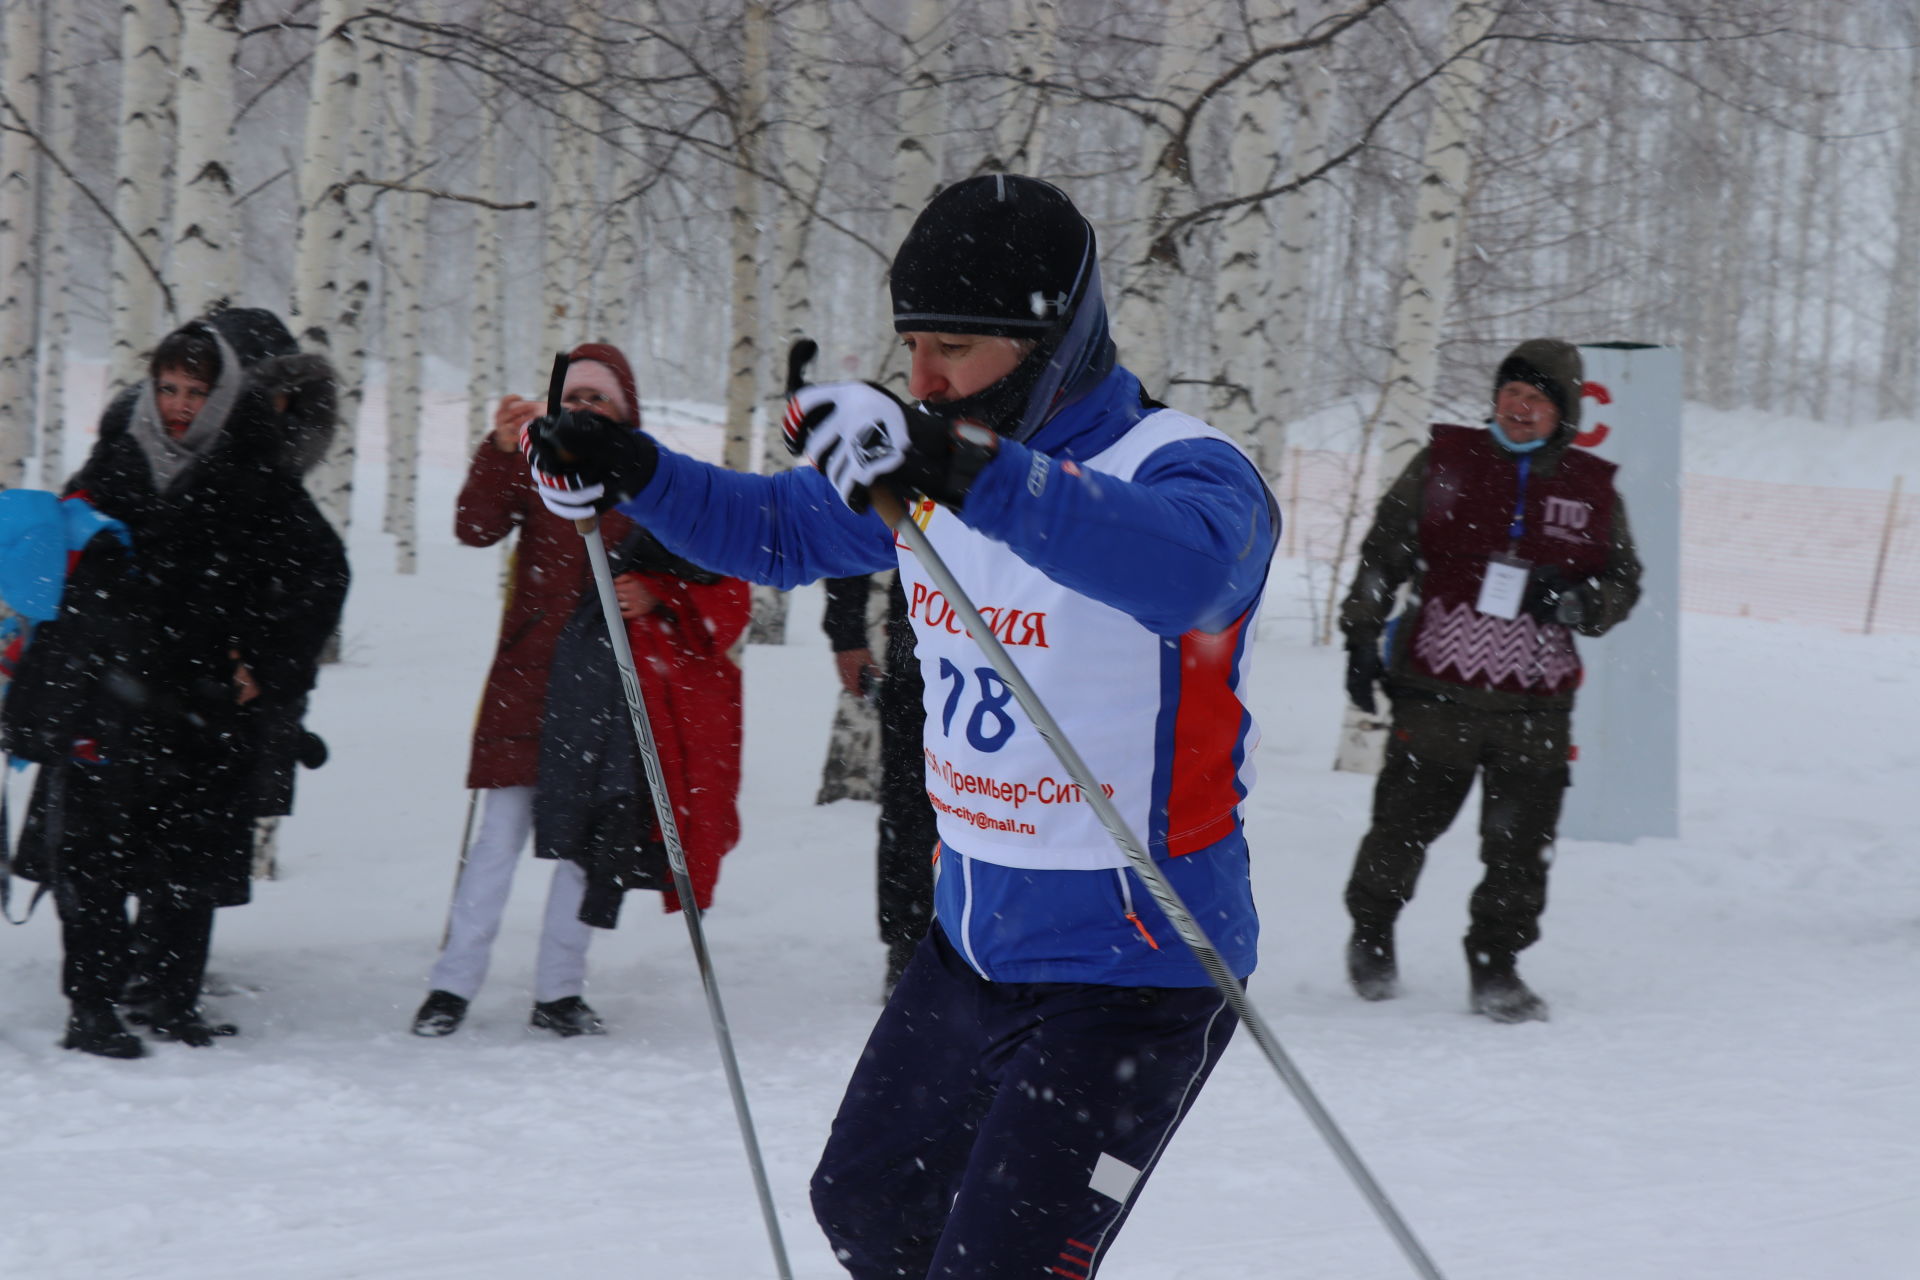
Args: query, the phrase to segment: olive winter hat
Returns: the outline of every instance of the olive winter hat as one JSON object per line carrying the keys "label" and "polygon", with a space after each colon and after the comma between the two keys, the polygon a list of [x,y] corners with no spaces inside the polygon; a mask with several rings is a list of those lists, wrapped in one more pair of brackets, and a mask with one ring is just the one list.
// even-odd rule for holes
{"label": "olive winter hat", "polygon": [[1041,180],[1015,175],[987,175],[964,180],[942,190],[922,211],[895,255],[890,282],[896,332],[917,330],[1027,338],[1041,338],[1071,315],[1095,261],[1096,243],[1093,228],[1061,190]]}
{"label": "olive winter hat", "polygon": [[1578,349],[1570,343],[1558,339],[1540,338],[1521,342],[1501,362],[1495,375],[1493,391],[1496,397],[1501,386],[1518,381],[1536,387],[1552,401],[1558,411],[1561,428],[1572,428],[1578,425],[1581,413],[1583,366]]}

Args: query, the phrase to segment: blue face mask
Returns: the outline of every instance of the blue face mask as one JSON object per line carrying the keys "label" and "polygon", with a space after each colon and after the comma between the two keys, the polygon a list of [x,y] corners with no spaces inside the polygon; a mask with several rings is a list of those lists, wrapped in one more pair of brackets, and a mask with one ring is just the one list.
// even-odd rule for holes
{"label": "blue face mask", "polygon": [[1490,418],[1487,423],[1488,428],[1500,446],[1508,452],[1518,454],[1528,454],[1542,447],[1552,436],[1551,432],[1535,440],[1524,443],[1516,443],[1509,438],[1501,428],[1497,420]]}

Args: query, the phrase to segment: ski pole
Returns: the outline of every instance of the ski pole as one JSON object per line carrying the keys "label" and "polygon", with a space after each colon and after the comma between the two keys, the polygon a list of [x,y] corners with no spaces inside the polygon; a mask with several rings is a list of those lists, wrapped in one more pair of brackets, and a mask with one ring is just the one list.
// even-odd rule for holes
{"label": "ski pole", "polygon": [[453,891],[440,945],[440,950],[444,951],[450,938],[452,920],[458,897],[459,884],[469,863],[470,846],[478,801],[478,789],[469,789],[469,799],[461,839]]}
{"label": "ski pole", "polygon": [[[791,1273],[747,1099],[705,937],[698,906],[625,625],[618,604],[608,555],[595,516],[573,521],[585,543],[655,811],[706,998],[717,1043],[780,1280],[791,1280]],[[549,416],[558,416],[567,358],[564,354],[556,357],[548,408]]]}

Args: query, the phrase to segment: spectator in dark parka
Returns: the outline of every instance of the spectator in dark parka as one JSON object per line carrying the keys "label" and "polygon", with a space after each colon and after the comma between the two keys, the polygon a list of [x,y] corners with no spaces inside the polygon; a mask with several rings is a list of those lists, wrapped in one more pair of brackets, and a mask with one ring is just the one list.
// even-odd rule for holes
{"label": "spectator in dark parka", "polygon": [[[300,354],[283,324],[268,311],[239,308],[218,311],[169,334],[154,351],[148,379],[117,397],[103,414],[97,444],[65,493],[125,525],[128,541],[104,532],[90,540],[71,571],[57,617],[39,626],[5,704],[4,729],[9,751],[40,764],[16,870],[51,887],[63,926],[63,989],[72,1005],[64,1046],[107,1057],[138,1058],[145,1049],[117,1012],[138,956],[146,1004],[136,1012],[157,1036],[201,1047],[236,1028],[207,1020],[199,1004],[215,909],[250,900],[253,820],[290,811],[293,765],[313,741],[299,725],[323,649],[337,625],[349,578],[342,543],[304,488],[303,475],[321,459],[335,426],[335,375],[323,357]],[[130,897],[139,901],[139,932],[126,913]]]}

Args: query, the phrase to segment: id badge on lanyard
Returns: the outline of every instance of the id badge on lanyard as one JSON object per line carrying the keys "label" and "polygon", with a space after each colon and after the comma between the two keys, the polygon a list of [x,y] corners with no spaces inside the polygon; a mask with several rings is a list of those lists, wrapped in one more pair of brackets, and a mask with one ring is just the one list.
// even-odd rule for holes
{"label": "id badge on lanyard", "polygon": [[1513,556],[1497,554],[1489,557],[1475,608],[1479,613],[1513,621],[1518,616],[1525,594],[1531,567],[1528,561]]}
{"label": "id badge on lanyard", "polygon": [[1478,612],[1506,620],[1516,619],[1521,609],[1532,563],[1511,553],[1525,533],[1525,500],[1530,467],[1528,459],[1523,455],[1517,463],[1518,483],[1515,505],[1509,529],[1512,546],[1509,554],[1489,556],[1475,608]]}

